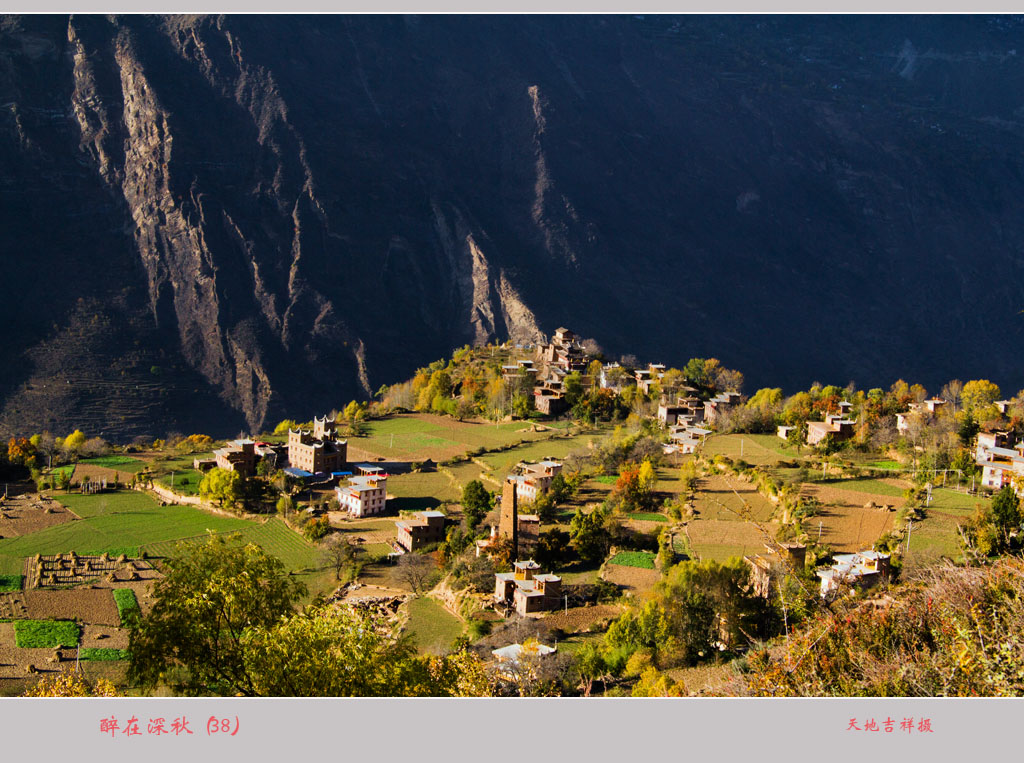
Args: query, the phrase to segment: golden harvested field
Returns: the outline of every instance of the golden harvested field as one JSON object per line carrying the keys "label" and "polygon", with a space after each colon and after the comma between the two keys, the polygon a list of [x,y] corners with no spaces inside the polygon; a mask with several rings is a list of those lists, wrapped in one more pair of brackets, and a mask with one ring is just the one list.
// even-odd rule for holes
{"label": "golden harvested field", "polygon": [[667,671],[668,675],[674,679],[683,682],[689,695],[695,695],[710,694],[723,685],[737,676],[736,672],[728,662],[724,664],[699,666],[686,668],[679,668]]}
{"label": "golden harvested field", "polygon": [[548,614],[545,618],[544,622],[554,628],[558,628],[568,634],[585,632],[595,623],[602,624],[618,617],[624,609],[620,606],[613,604],[599,604],[599,605],[580,607],[572,607],[567,610],[560,609]]}
{"label": "golden harvested field", "polygon": [[[823,505],[819,514],[806,520],[803,527],[813,540],[817,540],[819,525],[821,530],[820,539],[837,551],[854,552],[870,548],[881,535],[892,528],[896,511],[905,503],[905,499],[889,495],[861,493],[815,484],[804,484],[801,495],[816,497]],[[894,511],[864,507],[868,502],[894,506]]]}
{"label": "golden harvested field", "polygon": [[[710,559],[722,562],[732,557],[764,552],[767,539],[754,523],[708,519],[698,519],[687,522],[686,531],[692,550],[701,560]],[[766,524],[766,529],[771,533],[771,526]]]}
{"label": "golden harvested field", "polygon": [[698,518],[711,520],[742,521],[748,518],[763,522],[769,521],[776,508],[771,502],[759,493],[755,487],[746,481],[730,475],[715,474],[698,479],[695,504],[698,512]]}
{"label": "golden harvested field", "polygon": [[605,564],[603,578],[619,586],[623,586],[634,593],[651,589],[661,578],[661,573],[657,570],[652,570],[629,566],[624,566],[613,564]]}
{"label": "golden harvested field", "polygon": [[385,544],[389,546],[396,537],[396,530],[395,523],[400,517],[392,516],[380,519],[346,520],[339,518],[344,514],[341,512],[332,512],[330,516],[332,526],[345,533],[349,541],[362,545],[369,544]]}

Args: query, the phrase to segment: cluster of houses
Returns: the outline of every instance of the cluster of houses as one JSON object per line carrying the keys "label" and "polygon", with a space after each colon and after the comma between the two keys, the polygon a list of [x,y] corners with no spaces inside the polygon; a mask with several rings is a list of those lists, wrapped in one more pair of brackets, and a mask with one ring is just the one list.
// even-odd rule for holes
{"label": "cluster of houses", "polygon": [[339,436],[336,419],[325,416],[314,418],[312,429],[289,429],[286,445],[278,445],[246,439],[238,439],[214,451],[214,459],[196,459],[193,466],[200,471],[215,467],[239,473],[243,477],[253,476],[260,461],[267,461],[272,469],[282,468],[286,474],[304,483],[326,485],[336,482],[335,493],[341,510],[356,518],[378,515],[385,511],[387,500],[387,475],[382,468],[369,464],[349,464],[347,442]]}
{"label": "cluster of houses", "polygon": [[994,432],[982,432],[978,434],[975,455],[976,463],[982,468],[981,485],[996,491],[1013,483],[1015,478],[1024,484],[1024,440],[1012,444],[1010,431],[996,431]]}
{"label": "cluster of houses", "polygon": [[[838,403],[838,412],[827,413],[823,421],[808,421],[805,442],[811,446],[819,445],[830,435],[834,441],[844,441],[853,437],[856,431],[856,421],[849,418],[853,405],[845,400]],[[786,441],[795,427],[787,425],[782,425],[777,428],[777,436]]]}
{"label": "cluster of houses", "polygon": [[[831,565],[814,571],[820,582],[820,597],[830,598],[845,588],[867,589],[889,580],[891,576],[890,554],[871,550],[847,554],[835,554]],[[751,571],[751,591],[756,595],[770,599],[772,583],[780,577],[798,572],[804,569],[806,558],[806,545],[792,543],[784,543],[774,547],[767,546],[764,554],[743,557]]]}

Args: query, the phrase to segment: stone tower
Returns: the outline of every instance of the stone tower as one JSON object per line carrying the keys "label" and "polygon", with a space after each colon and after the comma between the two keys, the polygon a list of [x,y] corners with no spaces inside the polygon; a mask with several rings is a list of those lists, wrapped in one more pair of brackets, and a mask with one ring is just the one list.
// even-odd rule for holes
{"label": "stone tower", "polygon": [[500,537],[512,539],[512,561],[518,561],[518,517],[517,484],[513,479],[507,479],[504,484],[501,499],[498,533]]}

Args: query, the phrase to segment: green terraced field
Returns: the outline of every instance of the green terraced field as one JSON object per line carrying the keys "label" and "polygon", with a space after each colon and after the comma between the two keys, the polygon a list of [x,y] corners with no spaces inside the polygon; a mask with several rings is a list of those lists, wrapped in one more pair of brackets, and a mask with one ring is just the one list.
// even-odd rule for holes
{"label": "green terraced field", "polygon": [[[25,536],[0,540],[0,556],[19,559],[37,554],[47,555],[75,551],[81,553],[115,553],[125,548],[202,535],[208,531],[227,532],[252,527],[252,522],[243,519],[212,515],[189,506],[160,506],[145,493],[123,492],[111,494],[56,496],[59,501],[77,513],[81,511],[86,518],[51,527]],[[17,572],[22,571],[19,560]]]}
{"label": "green terraced field", "polygon": [[121,455],[109,455],[105,456],[80,460],[81,465],[91,465],[108,468],[118,471],[132,473],[138,472],[146,466],[146,462],[132,457]]}
{"label": "green terraced field", "polygon": [[351,446],[394,460],[416,461],[430,458],[436,461],[444,460],[476,448],[490,448],[516,443],[523,439],[536,439],[546,435],[527,431],[531,423],[522,421],[502,423],[496,426],[491,424],[460,422],[448,417],[421,414],[396,416],[368,422],[368,436],[350,439]]}
{"label": "green terraced field", "polygon": [[463,632],[463,623],[435,600],[425,597],[418,597],[407,604],[409,618],[405,628],[420,651],[435,654],[443,654],[449,651],[453,641]]}
{"label": "green terraced field", "polygon": [[797,457],[797,451],[775,435],[763,434],[728,434],[708,436],[701,452],[708,456],[723,455],[735,460],[741,459],[753,465],[767,465],[776,463],[780,460],[787,460]]}
{"label": "green terraced field", "polygon": [[[238,532],[242,543],[255,543],[271,555],[281,560],[289,570],[307,570],[318,566],[318,549],[288,527],[281,519],[275,517],[262,524],[241,519],[242,526],[230,529],[227,533]],[[178,544],[183,543],[187,545],[206,543],[207,535],[196,536],[147,544],[142,548],[150,555],[160,557],[173,556],[177,551]]]}
{"label": "green terraced field", "polygon": [[625,551],[627,552],[620,552],[610,559],[608,563],[623,566],[635,567],[645,569],[655,569],[655,554],[648,552]]}

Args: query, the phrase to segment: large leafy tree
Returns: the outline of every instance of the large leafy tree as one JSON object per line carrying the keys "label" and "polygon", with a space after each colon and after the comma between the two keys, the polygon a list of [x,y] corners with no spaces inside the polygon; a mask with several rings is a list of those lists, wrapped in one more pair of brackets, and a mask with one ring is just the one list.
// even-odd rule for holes
{"label": "large leafy tree", "polygon": [[[305,587],[287,574],[283,564],[253,544],[243,546],[231,539],[212,535],[207,542],[169,560],[167,576],[153,584],[153,608],[135,624],[130,633],[130,679],[149,689],[165,681],[176,683],[179,690],[190,695],[257,695],[260,686],[245,659],[243,638],[248,628],[271,628],[283,617],[292,613],[296,604],[305,593]],[[168,676],[175,667],[177,679],[173,682]]]}
{"label": "large leafy tree", "polygon": [[305,592],[304,586],[289,576],[280,562],[254,545],[244,546],[212,536],[208,543],[169,561],[169,574],[155,585],[153,609],[134,624],[130,636],[130,679],[149,689],[163,682],[188,695],[293,696],[481,696],[489,693],[490,686],[480,661],[464,652],[442,657],[419,657],[408,639],[396,635],[391,624],[379,615],[317,604],[296,612],[295,605]]}
{"label": "large leafy tree", "polygon": [[493,501],[491,494],[486,489],[480,480],[472,480],[465,485],[462,496],[462,506],[467,526],[472,529],[476,527],[486,516],[492,507]]}
{"label": "large leafy tree", "polygon": [[217,501],[220,506],[226,505],[231,506],[243,496],[243,481],[240,474],[234,471],[218,468],[212,468],[203,478],[199,486],[199,492],[202,498]]}
{"label": "large leafy tree", "polygon": [[315,607],[269,626],[261,625],[245,631],[243,641],[256,695],[269,696],[477,696],[488,694],[487,678],[479,661],[464,653],[435,658],[420,658],[408,639],[395,636],[385,622],[378,618],[346,608]]}

